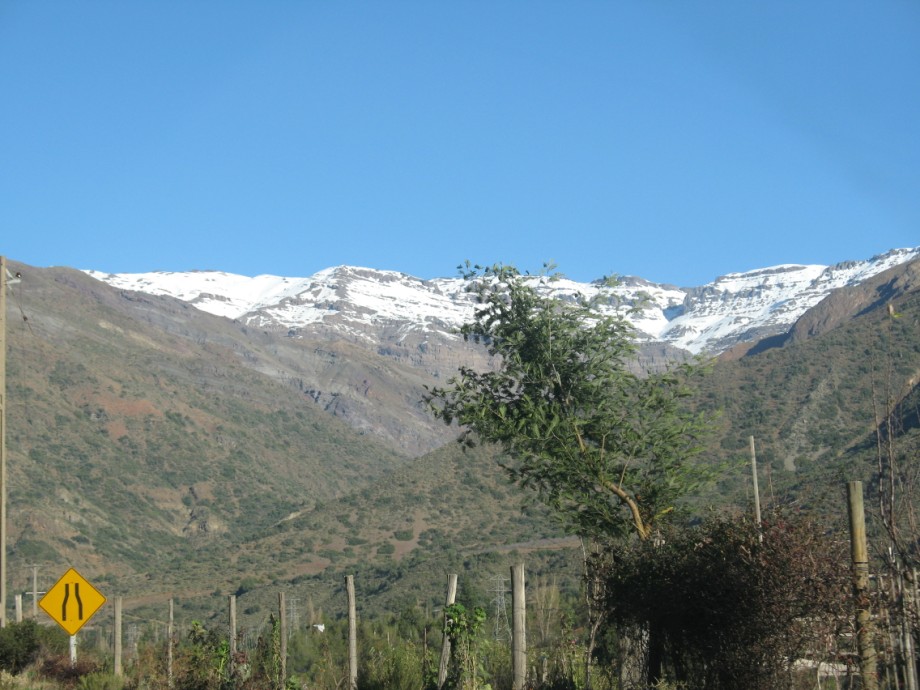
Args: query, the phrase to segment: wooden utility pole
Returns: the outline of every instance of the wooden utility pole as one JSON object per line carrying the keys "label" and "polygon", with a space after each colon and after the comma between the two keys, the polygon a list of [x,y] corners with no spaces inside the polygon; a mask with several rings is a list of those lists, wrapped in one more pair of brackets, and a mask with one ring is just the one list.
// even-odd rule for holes
{"label": "wooden utility pole", "polygon": [[19,282],[18,278],[10,278],[5,257],[0,255],[0,628],[5,627],[7,620],[7,500],[8,492],[6,438],[6,411],[7,407],[6,384],[6,296],[8,286]]}
{"label": "wooden utility pole", "polygon": [[750,443],[750,449],[752,472],[754,500],[754,515],[756,524],[759,531],[762,519],[761,516],[761,509],[759,491],[757,465],[754,436],[752,434],[749,439]]}
{"label": "wooden utility pole", "polygon": [[512,593],[512,690],[524,690],[526,681],[527,660],[526,651],[526,598],[524,568],[523,564],[511,566]]}
{"label": "wooden utility pole", "polygon": [[869,581],[867,544],[862,481],[850,481],[848,485],[848,508],[850,524],[851,551],[856,609],[856,629],[862,687],[865,690],[878,690],[877,660],[869,606]]}
{"label": "wooden utility pole", "polygon": [[451,643],[446,631],[446,624],[447,608],[454,604],[457,590],[457,574],[450,574],[448,577],[448,584],[444,616],[444,625],[441,655],[438,674],[437,688],[440,690],[446,681],[451,651]]}
{"label": "wooden utility pole", "polygon": [[6,627],[6,605],[7,594],[6,590],[7,542],[6,514],[7,478],[6,459],[6,309],[7,267],[5,257],[0,256],[0,627]]}
{"label": "wooden utility pole", "polygon": [[345,575],[348,606],[348,669],[349,675],[348,690],[356,690],[358,673],[357,666],[357,642],[356,609],[354,582],[354,575]]}

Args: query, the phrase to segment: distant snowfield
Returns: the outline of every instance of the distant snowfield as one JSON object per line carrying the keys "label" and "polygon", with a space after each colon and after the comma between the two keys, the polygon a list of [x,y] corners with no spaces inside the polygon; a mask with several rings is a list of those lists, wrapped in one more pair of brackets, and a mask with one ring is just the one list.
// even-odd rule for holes
{"label": "distant snowfield", "polygon": [[[474,297],[465,291],[466,282],[460,278],[423,280],[397,272],[339,265],[304,278],[263,275],[251,277],[215,271],[128,273],[111,274],[90,270],[84,272],[116,288],[177,298],[211,314],[260,326],[296,329],[335,317],[335,323],[347,328],[346,323],[371,325],[397,324],[406,329],[432,331],[449,334],[472,316],[475,305]],[[632,305],[644,300],[645,309],[628,317],[640,335],[697,353],[717,353],[740,334],[760,328],[785,329],[834,289],[857,284],[889,268],[920,257],[920,248],[894,250],[868,260],[844,262],[835,266],[788,264],[726,275],[700,288],[679,288],[627,277],[613,289],[562,279],[545,283],[544,290],[561,297],[579,293],[591,298],[608,289],[623,304]]]}

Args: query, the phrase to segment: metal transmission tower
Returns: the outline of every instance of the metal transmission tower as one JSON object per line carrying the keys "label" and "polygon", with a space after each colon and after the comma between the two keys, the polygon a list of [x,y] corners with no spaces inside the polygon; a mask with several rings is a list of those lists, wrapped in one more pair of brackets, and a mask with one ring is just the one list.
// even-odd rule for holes
{"label": "metal transmission tower", "polygon": [[508,639],[510,642],[511,634],[511,629],[508,618],[506,601],[505,596],[507,589],[505,583],[509,580],[497,574],[490,579],[490,592],[493,596],[491,602],[493,609],[493,635],[494,639]]}
{"label": "metal transmission tower", "polygon": [[290,597],[288,605],[288,619],[289,623],[288,630],[288,637],[290,637],[295,631],[299,629],[299,611],[297,606],[299,599],[295,597]]}

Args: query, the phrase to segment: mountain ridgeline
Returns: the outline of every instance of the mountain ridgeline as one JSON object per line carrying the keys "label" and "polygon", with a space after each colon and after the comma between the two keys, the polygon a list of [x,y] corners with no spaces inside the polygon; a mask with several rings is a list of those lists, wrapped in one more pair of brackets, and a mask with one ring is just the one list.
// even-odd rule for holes
{"label": "mountain ridgeline", "polygon": [[[174,595],[206,598],[233,591],[255,598],[264,584],[308,593],[321,601],[337,572],[361,567],[378,599],[443,596],[423,589],[450,567],[503,568],[508,554],[541,553],[546,560],[571,543],[532,497],[507,484],[489,448],[463,454],[452,441],[458,432],[433,420],[421,402],[425,385],[445,381],[462,365],[488,367],[485,353],[453,332],[472,306],[460,280],[420,281],[398,274],[342,267],[305,279],[262,280],[259,300],[245,297],[247,280],[230,281],[225,274],[154,274],[126,277],[10,263],[23,279],[8,293],[7,348],[10,592],[26,591],[29,565],[39,563],[49,578],[63,566],[74,565],[101,587],[143,601]],[[880,398],[916,410],[920,377],[920,263],[918,250],[896,250],[872,260],[833,267],[783,267],[725,277],[704,288],[685,290],[624,278],[619,289],[625,302],[648,296],[656,306],[635,321],[643,340],[637,367],[660,367],[695,354],[714,358],[711,371],[702,381],[695,403],[722,412],[707,458],[729,466],[713,493],[699,500],[722,505],[745,502],[744,460],[749,436],[754,435],[776,499],[823,508],[849,478],[872,479],[872,443]],[[917,438],[917,416],[903,415],[905,443]],[[546,286],[551,290],[593,289],[566,281]]]}

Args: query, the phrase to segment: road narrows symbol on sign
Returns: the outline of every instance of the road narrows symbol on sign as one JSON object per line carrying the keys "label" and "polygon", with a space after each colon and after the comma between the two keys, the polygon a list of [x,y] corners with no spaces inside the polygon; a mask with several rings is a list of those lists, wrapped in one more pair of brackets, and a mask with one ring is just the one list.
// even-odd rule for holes
{"label": "road narrows symbol on sign", "polygon": [[[79,581],[72,582],[74,589],[74,596],[76,600],[78,613],[77,620],[83,620],[83,604],[79,594]],[[69,588],[71,583],[64,583],[64,597],[62,607],[61,622],[67,622],[67,609],[69,598]]]}
{"label": "road narrows symbol on sign", "polygon": [[74,635],[96,612],[106,602],[106,598],[78,573],[75,569],[70,568],[45,595],[39,602],[39,606],[69,634]]}

